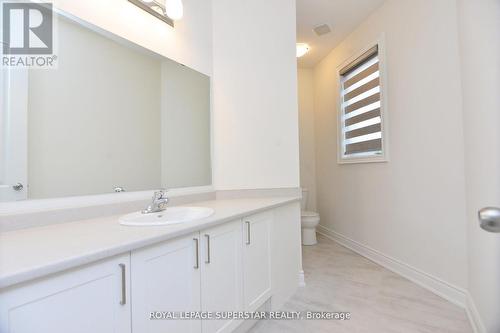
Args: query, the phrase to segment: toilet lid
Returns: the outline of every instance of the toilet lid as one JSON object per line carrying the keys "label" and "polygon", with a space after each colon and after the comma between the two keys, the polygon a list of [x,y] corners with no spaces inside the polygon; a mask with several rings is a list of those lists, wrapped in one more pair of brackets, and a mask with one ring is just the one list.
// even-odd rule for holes
{"label": "toilet lid", "polygon": [[302,211],[301,214],[302,217],[318,217],[319,215],[318,213],[310,211]]}

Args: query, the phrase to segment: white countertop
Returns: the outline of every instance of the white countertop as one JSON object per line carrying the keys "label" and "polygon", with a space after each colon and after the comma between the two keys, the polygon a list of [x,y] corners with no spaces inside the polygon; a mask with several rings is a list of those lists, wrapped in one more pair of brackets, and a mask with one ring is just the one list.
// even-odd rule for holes
{"label": "white countertop", "polygon": [[86,264],[197,231],[238,218],[300,200],[300,197],[263,197],[259,198],[217,200],[201,202],[194,202],[185,206],[193,206],[212,207],[216,212],[211,216],[201,220],[176,225],[149,227],[133,227],[120,225],[118,221],[119,216],[113,216],[45,226],[5,232],[0,233],[0,289],[16,284]]}

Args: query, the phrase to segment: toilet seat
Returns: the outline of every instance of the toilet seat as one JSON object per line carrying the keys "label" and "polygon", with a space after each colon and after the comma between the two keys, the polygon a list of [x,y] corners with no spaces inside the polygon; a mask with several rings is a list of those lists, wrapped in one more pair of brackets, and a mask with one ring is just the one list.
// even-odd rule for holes
{"label": "toilet seat", "polygon": [[319,217],[319,214],[317,212],[307,211],[302,211],[301,213],[301,217],[304,218],[304,217],[306,218],[310,218]]}

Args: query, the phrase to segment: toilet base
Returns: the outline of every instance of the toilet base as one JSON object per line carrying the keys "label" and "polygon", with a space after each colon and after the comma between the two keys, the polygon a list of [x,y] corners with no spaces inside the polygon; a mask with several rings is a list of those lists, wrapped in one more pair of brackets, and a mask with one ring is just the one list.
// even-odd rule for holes
{"label": "toilet base", "polygon": [[302,228],[302,245],[309,246],[315,245],[317,244],[316,229],[317,228]]}

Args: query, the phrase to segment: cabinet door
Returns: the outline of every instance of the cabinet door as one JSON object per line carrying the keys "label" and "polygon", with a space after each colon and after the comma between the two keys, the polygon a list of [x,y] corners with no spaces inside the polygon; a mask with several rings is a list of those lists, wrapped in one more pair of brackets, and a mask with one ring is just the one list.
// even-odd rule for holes
{"label": "cabinet door", "polygon": [[175,332],[192,333],[201,331],[201,320],[175,320],[171,319],[151,320],[150,316],[151,312],[183,312],[200,311],[200,283],[201,259],[199,255],[199,233],[132,252],[132,299],[133,331],[140,333],[156,333]]}
{"label": "cabinet door", "polygon": [[[241,227],[241,220],[232,222],[203,231],[199,234],[202,240],[202,287],[202,307],[203,311],[218,312],[228,312],[241,311],[242,307],[242,293],[241,250],[242,246],[241,241],[242,236]],[[204,320],[202,323],[202,333],[229,332],[239,325],[240,321],[228,320]]]}
{"label": "cabinet door", "polygon": [[254,215],[247,218],[243,219],[243,226],[244,230],[243,235],[243,272],[244,298],[245,310],[250,311],[254,311],[258,308],[270,297],[271,287],[270,265],[271,255],[270,232],[273,215],[270,211],[265,213]]}
{"label": "cabinet door", "polygon": [[32,282],[0,292],[0,333],[28,333],[39,332],[62,333],[113,333],[131,332],[131,326],[129,295],[129,255],[118,257]]}

